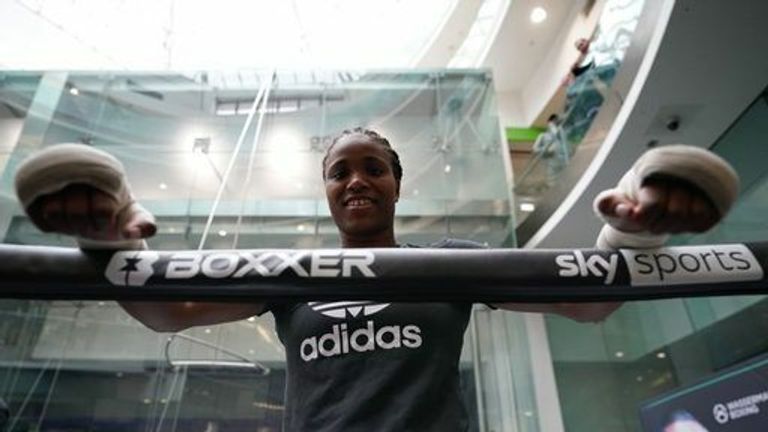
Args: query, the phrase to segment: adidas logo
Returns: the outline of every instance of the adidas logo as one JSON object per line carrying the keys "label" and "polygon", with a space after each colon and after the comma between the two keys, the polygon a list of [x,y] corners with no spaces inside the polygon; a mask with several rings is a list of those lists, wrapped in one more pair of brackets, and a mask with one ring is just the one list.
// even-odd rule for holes
{"label": "adidas logo", "polygon": [[354,352],[359,353],[372,352],[379,349],[386,350],[405,348],[410,349],[416,349],[422,346],[423,338],[419,327],[412,324],[403,326],[399,325],[389,325],[377,328],[372,320],[367,320],[365,327],[350,329],[347,323],[334,324],[330,332],[317,336],[313,336],[303,340],[299,348],[301,359],[307,362],[319,359],[346,355]]}
{"label": "adidas logo", "polygon": [[329,317],[340,319],[352,318],[360,316],[370,316],[384,309],[390,305],[389,303],[377,303],[370,301],[342,301],[338,302],[309,302],[307,305],[317,312]]}
{"label": "adidas logo", "polygon": [[116,252],[112,257],[105,271],[105,276],[113,285],[124,286],[143,286],[146,282],[154,273],[152,265],[159,259],[159,254],[154,252],[144,251],[124,251],[122,252]]}
{"label": "adidas logo", "polygon": [[[346,355],[353,352],[362,353],[382,349],[386,350],[403,348],[416,349],[422,346],[421,328],[416,325],[388,325],[378,328],[372,320],[367,320],[364,327],[354,328],[349,328],[348,323],[334,324],[329,333],[313,336],[303,340],[300,347],[300,357],[306,362],[318,359]],[[388,307],[391,303],[377,303],[370,301],[341,301],[337,302],[311,302],[306,304],[315,311],[332,318],[343,319],[359,317],[368,317]]]}

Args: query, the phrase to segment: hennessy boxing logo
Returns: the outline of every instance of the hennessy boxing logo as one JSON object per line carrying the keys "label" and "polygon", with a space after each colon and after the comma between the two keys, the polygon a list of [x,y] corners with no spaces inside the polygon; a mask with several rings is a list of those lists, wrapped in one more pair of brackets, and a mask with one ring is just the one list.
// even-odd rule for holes
{"label": "hennessy boxing logo", "polygon": [[105,271],[105,276],[112,284],[122,286],[142,286],[153,274],[153,269],[152,265],[159,259],[159,254],[154,252],[142,251],[132,251],[130,252],[116,252],[112,257]]}

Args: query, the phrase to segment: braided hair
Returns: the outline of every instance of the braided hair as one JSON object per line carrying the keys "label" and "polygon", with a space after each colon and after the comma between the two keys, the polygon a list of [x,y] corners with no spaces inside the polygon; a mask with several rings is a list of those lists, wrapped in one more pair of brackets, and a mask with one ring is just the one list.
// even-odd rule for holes
{"label": "braided hair", "polygon": [[360,127],[357,127],[353,129],[346,129],[334,138],[331,144],[327,149],[322,162],[323,170],[323,178],[325,181],[325,169],[328,158],[332,149],[341,139],[351,135],[358,134],[363,135],[375,143],[384,147],[390,157],[390,162],[394,176],[398,184],[401,182],[403,172],[399,157],[397,153],[392,147],[388,140],[376,132],[372,130]]}

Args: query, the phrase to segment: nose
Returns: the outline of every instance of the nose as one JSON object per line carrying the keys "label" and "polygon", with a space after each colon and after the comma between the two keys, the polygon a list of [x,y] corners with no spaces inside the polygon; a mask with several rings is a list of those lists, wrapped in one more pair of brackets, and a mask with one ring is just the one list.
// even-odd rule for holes
{"label": "nose", "polygon": [[351,175],[347,184],[347,189],[351,191],[360,191],[365,189],[369,187],[368,181],[363,173],[353,172]]}

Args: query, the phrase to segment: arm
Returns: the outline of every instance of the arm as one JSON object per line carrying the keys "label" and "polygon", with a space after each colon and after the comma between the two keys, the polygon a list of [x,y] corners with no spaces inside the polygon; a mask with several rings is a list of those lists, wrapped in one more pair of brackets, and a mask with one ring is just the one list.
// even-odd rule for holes
{"label": "arm", "polygon": [[[643,155],[621,180],[616,188],[602,192],[595,200],[595,211],[606,222],[597,239],[597,247],[603,249],[634,248],[654,248],[663,246],[670,234],[686,232],[706,232],[723,218],[737,197],[739,186],[738,176],[726,161],[705,150],[688,146],[669,146],[652,150]],[[556,313],[581,322],[602,321],[620,307],[621,303],[584,303],[524,304],[508,303],[495,306],[505,309],[526,312]]]}
{"label": "arm", "polygon": [[[154,217],[136,202],[130,190],[122,164],[111,155],[84,145],[64,144],[50,147],[30,157],[20,166],[16,176],[16,190],[21,204],[33,223],[44,232],[54,232],[76,236],[79,246],[86,249],[146,249],[145,239],[156,232]],[[148,327],[157,331],[177,331],[194,326],[215,324],[243,319],[264,312],[264,304],[204,303],[192,302],[176,303],[154,302],[120,302],[121,306],[131,315]]]}

